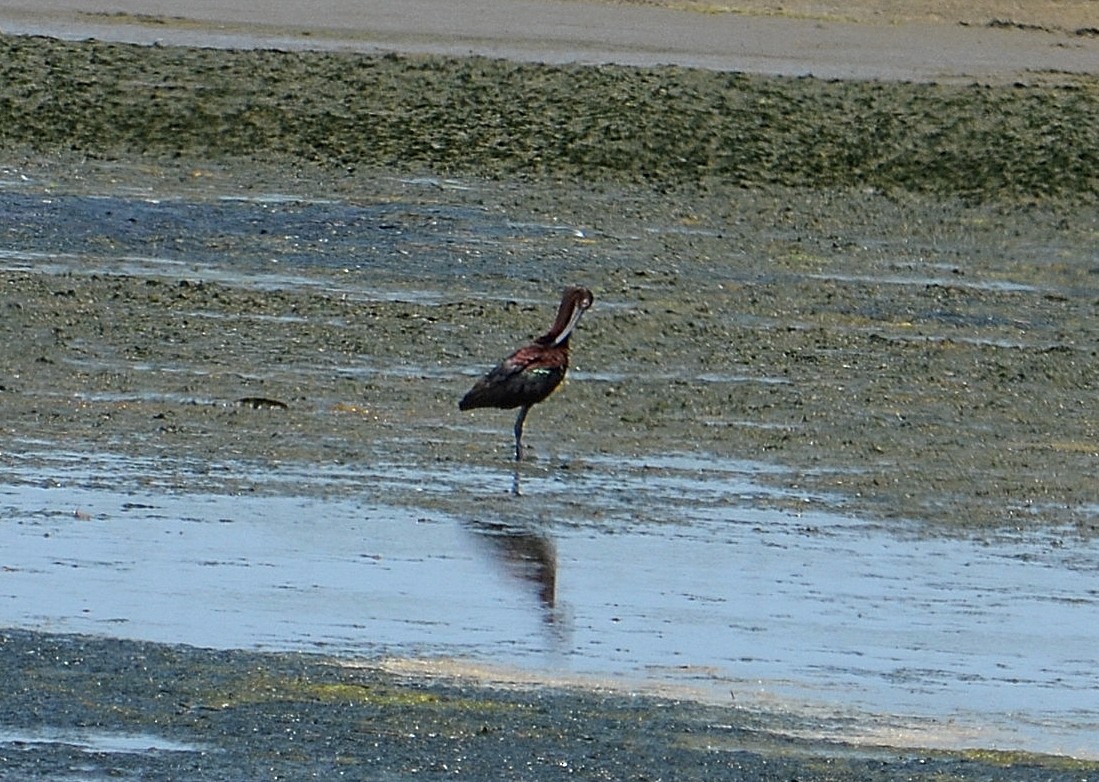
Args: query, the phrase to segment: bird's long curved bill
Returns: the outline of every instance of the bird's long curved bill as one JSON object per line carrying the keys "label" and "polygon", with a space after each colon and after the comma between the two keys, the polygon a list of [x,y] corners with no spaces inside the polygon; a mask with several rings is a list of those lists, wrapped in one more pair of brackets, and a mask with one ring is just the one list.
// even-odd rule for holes
{"label": "bird's long curved bill", "polygon": [[565,327],[557,337],[553,340],[552,345],[557,346],[568,339],[586,308],[579,306],[575,306],[570,315],[569,320]]}

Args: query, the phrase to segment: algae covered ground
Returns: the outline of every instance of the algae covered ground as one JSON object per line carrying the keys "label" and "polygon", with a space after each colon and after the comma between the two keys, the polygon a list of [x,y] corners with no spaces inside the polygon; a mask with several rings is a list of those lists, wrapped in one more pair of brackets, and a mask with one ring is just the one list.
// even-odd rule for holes
{"label": "algae covered ground", "polygon": [[642,183],[654,188],[683,186],[849,188],[976,199],[1095,196],[1099,185],[1099,161],[1094,130],[1099,124],[1099,86],[1093,78],[1064,76],[1050,85],[945,85],[779,78],[686,69],[532,65],[477,58],[376,56],[319,52],[235,51],[9,38],[1,38],[0,138],[9,149],[25,144],[40,152],[77,152],[95,158],[139,156],[144,159],[284,159],[293,166],[316,164],[330,171],[373,167],[485,178],[520,176],[553,181]]}

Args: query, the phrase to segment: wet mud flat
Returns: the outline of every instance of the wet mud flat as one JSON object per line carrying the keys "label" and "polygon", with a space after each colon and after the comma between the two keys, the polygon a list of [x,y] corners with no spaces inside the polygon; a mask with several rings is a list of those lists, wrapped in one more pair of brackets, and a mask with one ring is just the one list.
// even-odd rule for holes
{"label": "wet mud flat", "polygon": [[0,699],[0,777],[13,779],[47,778],[78,773],[82,778],[265,779],[340,775],[351,778],[498,779],[501,774],[526,780],[564,774],[581,779],[724,779],[889,780],[922,778],[949,779],[1078,780],[1096,772],[1095,764],[1059,758],[995,752],[936,753],[853,747],[785,738],[791,727],[806,727],[787,717],[595,689],[495,687],[454,678],[411,678],[376,667],[349,667],[342,661],[314,655],[218,651],[97,638],[6,631],[0,634],[0,669],[9,683]]}
{"label": "wet mud flat", "polygon": [[[690,471],[667,456],[760,461],[772,489],[736,501],[795,514],[809,507],[920,527],[921,534],[988,538],[1005,529],[1048,532],[1051,546],[1070,547],[1095,535],[1095,352],[1096,166],[1086,134],[1096,126],[1095,83],[1077,78],[1051,86],[986,88],[842,84],[657,70],[550,68],[461,60],[207,51],[0,38],[5,48],[3,199],[0,450],[11,481],[51,481],[60,462],[82,462],[81,485],[118,490],[373,496],[362,465],[408,469],[408,481],[384,486],[384,502],[496,523],[625,527],[685,523],[729,507],[728,494],[685,499],[675,517],[629,501],[628,491],[549,503],[510,489],[583,475],[613,486],[627,460],[657,480]],[[270,656],[9,632],[0,659],[31,684],[4,695],[5,723],[133,731],[231,748],[201,757],[168,749],[111,763],[200,763],[271,762],[316,769],[329,742],[377,741],[392,773],[410,773],[452,753],[467,758],[472,775],[498,775],[502,742],[528,741],[533,764],[563,760],[543,742],[563,740],[568,767],[637,778],[665,766],[739,778],[908,778],[927,768],[948,777],[1078,778],[1090,768],[1009,755],[985,760],[926,754],[866,758],[842,745],[770,743],[791,725],[739,726],[762,715],[644,701],[553,689],[524,695],[383,677],[382,717],[369,684],[313,656]],[[572,383],[532,415],[526,432],[537,458],[514,473],[509,460],[510,415],[458,416],[455,399],[507,349],[544,328],[561,285],[590,285],[597,297],[576,338]],[[496,479],[425,492],[434,468],[470,465]],[[113,663],[141,658],[106,696],[88,696]],[[317,726],[298,755],[273,725]],[[50,741],[48,770],[88,753]],[[545,702],[545,734],[511,718]],[[735,725],[731,746],[699,725]],[[20,748],[14,759],[31,769],[45,754]],[[80,657],[100,678],[67,677]],[[226,719],[199,742],[194,725]],[[195,675],[200,695],[171,689]],[[278,671],[258,689],[250,672]]]}
{"label": "wet mud flat", "polygon": [[[760,476],[778,491],[764,502],[924,523],[946,535],[1010,527],[1092,536],[1099,493],[1091,474],[1097,439],[1091,397],[1096,383],[1095,211],[1089,204],[981,205],[869,194],[780,190],[664,195],[632,187],[569,188],[535,182],[429,181],[389,174],[358,180],[355,197],[256,164],[244,178],[215,166],[191,169],[196,185],[157,169],[114,163],[95,174],[111,196],[59,192],[34,166],[12,169],[28,179],[5,198],[10,246],[4,278],[5,455],[108,451],[187,466],[179,479],[234,491],[263,488],[264,463],[342,466],[381,462],[496,467],[510,486],[510,413],[458,414],[454,401],[510,347],[542,331],[563,281],[593,285],[599,299],[574,347],[572,381],[561,394],[532,413],[528,431],[535,457],[517,476],[601,470],[600,464],[679,453],[771,463],[783,468]],[[462,513],[508,499],[465,492],[430,498],[414,487],[402,499]],[[598,506],[581,509],[590,520],[609,512]]]}

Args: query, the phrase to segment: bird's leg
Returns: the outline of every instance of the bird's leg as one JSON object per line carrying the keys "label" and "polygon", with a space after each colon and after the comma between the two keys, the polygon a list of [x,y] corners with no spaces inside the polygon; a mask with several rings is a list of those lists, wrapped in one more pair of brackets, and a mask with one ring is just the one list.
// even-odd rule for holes
{"label": "bird's leg", "polygon": [[521,408],[516,420],[514,430],[515,435],[516,461],[522,461],[523,455],[522,436],[525,419],[530,409],[530,405]]}

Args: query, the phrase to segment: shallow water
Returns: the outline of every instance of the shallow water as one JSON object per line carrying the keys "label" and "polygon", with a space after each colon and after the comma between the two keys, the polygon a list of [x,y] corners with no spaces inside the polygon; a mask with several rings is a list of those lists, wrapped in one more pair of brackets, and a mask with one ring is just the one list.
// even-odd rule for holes
{"label": "shallow water", "polygon": [[[536,673],[551,679],[570,677],[695,693],[709,699],[807,714],[820,722],[819,732],[858,741],[1014,747],[1099,757],[1097,624],[1099,544],[1065,543],[1053,534],[961,540],[905,534],[807,507],[799,514],[754,508],[753,498],[768,491],[754,480],[763,465],[717,462],[686,453],[651,462],[593,465],[577,474],[529,477],[514,503],[515,522],[458,517],[433,508],[390,507],[377,499],[419,481],[426,494],[489,491],[506,476],[465,467],[430,469],[392,465],[331,477],[372,487],[357,497],[296,496],[292,490],[244,496],[108,488],[144,478],[149,466],[75,458],[48,473],[13,473],[1,491],[5,571],[0,585],[0,624],[60,632],[94,633],[214,647],[317,650],[356,658],[386,655],[453,658]],[[605,510],[597,526],[578,516],[568,498],[579,493]],[[293,487],[301,475],[256,475],[261,485]]]}
{"label": "shallow water", "polygon": [[[578,453],[512,469],[505,455],[495,464],[436,459],[403,449],[398,434],[375,444],[371,463],[225,462],[172,454],[143,458],[107,449],[85,453],[27,431],[8,454],[0,491],[0,625],[222,647],[317,650],[349,657],[446,657],[541,675],[666,689],[724,702],[812,715],[821,734],[862,742],[1017,748],[1099,757],[1099,687],[1098,544],[1064,529],[951,538],[930,533],[916,522],[888,526],[830,511],[832,498],[765,480],[785,473],[781,464],[737,460],[688,448],[641,455]],[[385,281],[414,278],[399,288],[401,299],[436,303],[521,270],[554,278],[567,277],[568,249],[591,231],[465,205],[392,202],[361,205],[280,194],[239,197],[61,196],[7,192],[1,206],[10,219],[4,268],[55,275],[112,273],[222,281],[259,290],[317,286],[354,298],[381,299],[395,295]],[[468,367],[389,364],[377,371],[365,356],[356,366],[310,365],[308,370],[393,381],[470,374]],[[785,377],[741,375],[674,364],[646,379],[784,387]],[[130,391],[77,393],[80,402],[226,405],[210,397],[144,389]],[[823,275],[816,279],[918,288],[942,282],[938,277],[899,275],[889,266],[863,273]],[[574,372],[576,383],[629,382],[628,361],[608,370]],[[1032,292],[1026,281],[969,279],[965,286],[982,291]],[[108,354],[72,366],[136,370],[151,366]],[[498,421],[462,419],[446,431],[505,433]],[[342,288],[338,271],[357,258],[368,260]],[[610,258],[632,251],[627,239],[597,251]],[[514,246],[537,258],[537,267],[515,266]],[[737,426],[775,426],[737,409]],[[241,315],[288,324],[292,316]],[[819,472],[848,471],[822,458]],[[611,311],[629,304],[599,301]]]}
{"label": "shallow water", "polygon": [[30,751],[43,747],[59,745],[71,746],[88,753],[129,754],[148,754],[166,752],[200,752],[202,747],[171,741],[156,735],[87,730],[45,728],[34,730],[15,730],[0,728],[0,745]]}

